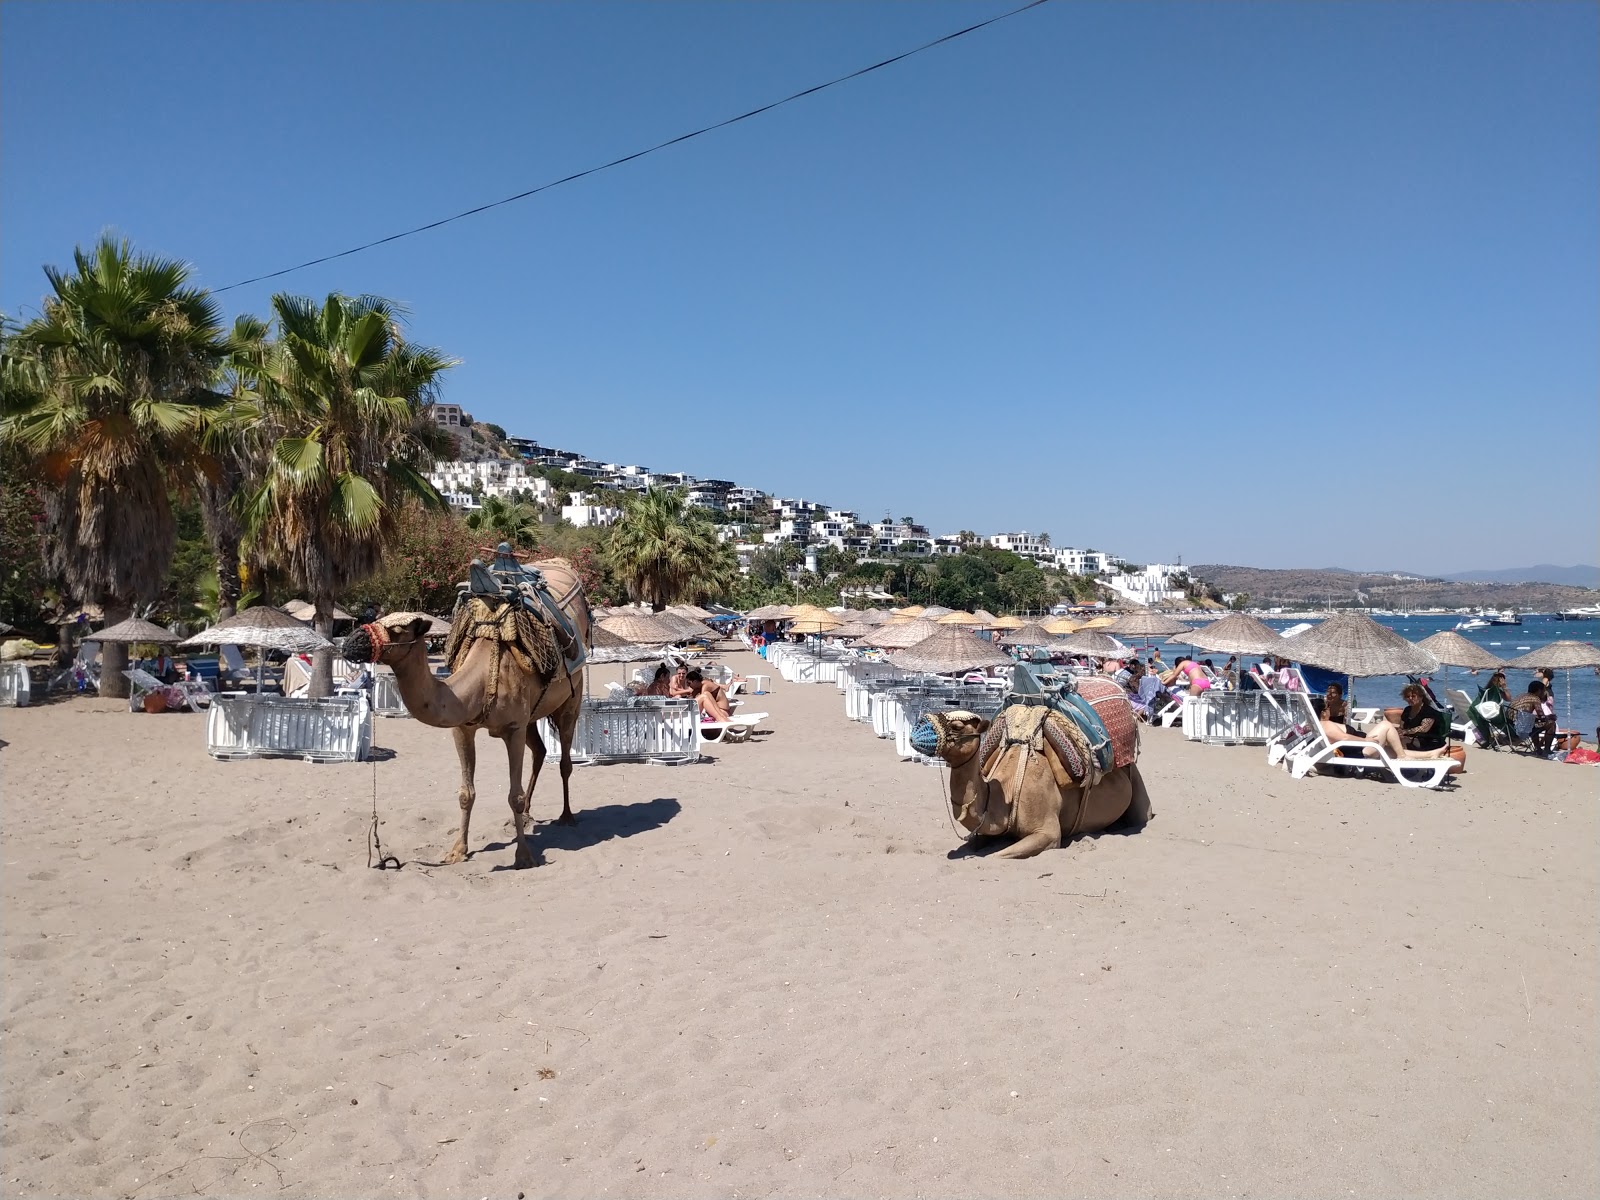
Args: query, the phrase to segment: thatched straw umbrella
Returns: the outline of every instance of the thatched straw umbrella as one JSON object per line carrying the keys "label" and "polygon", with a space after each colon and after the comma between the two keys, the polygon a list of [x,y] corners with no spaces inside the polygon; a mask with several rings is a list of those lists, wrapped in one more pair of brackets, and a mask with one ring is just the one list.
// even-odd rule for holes
{"label": "thatched straw umbrella", "polygon": [[979,619],[982,623],[982,627],[994,629],[997,619],[995,615],[980,607],[974,610],[972,615]]}
{"label": "thatched straw umbrella", "polygon": [[1417,646],[1433,654],[1442,665],[1463,667],[1475,670],[1486,669],[1500,669],[1507,665],[1505,660],[1450,629],[1436,633],[1417,642]]}
{"label": "thatched straw umbrella", "polygon": [[990,629],[1005,630],[1021,628],[1026,623],[1022,618],[1012,615],[1005,615],[992,619]]}
{"label": "thatched straw umbrella", "polygon": [[754,620],[758,621],[787,619],[791,614],[790,606],[782,604],[774,604],[760,607],[745,614],[747,620]]}
{"label": "thatched straw umbrella", "polygon": [[[308,601],[301,599],[294,599],[282,604],[282,610],[297,619],[309,623],[313,621],[315,616],[315,607]],[[332,611],[332,619],[336,621],[354,621],[356,617],[335,605]]]}
{"label": "thatched straw umbrella", "polygon": [[1346,675],[1348,698],[1354,700],[1354,677],[1421,674],[1434,672],[1440,663],[1434,655],[1381,625],[1363,612],[1343,612],[1328,618],[1319,625],[1285,642],[1285,652],[1301,662]]}
{"label": "thatched straw umbrella", "polygon": [[788,627],[788,633],[804,635],[815,635],[839,629],[843,624],[840,619],[826,612],[818,614],[807,614],[796,619]]}
{"label": "thatched straw umbrella", "polygon": [[258,650],[257,691],[258,696],[264,683],[265,660],[264,651],[274,649],[289,653],[311,653],[332,647],[333,643],[311,626],[276,608],[268,606],[255,606],[241,611],[196,634],[182,642],[181,646],[251,646]]}
{"label": "thatched straw umbrella", "polygon": [[1085,630],[1048,644],[1050,649],[1059,649],[1070,653],[1084,655],[1099,659],[1120,658],[1128,654],[1130,648],[1115,638],[1099,631]]}
{"label": "thatched straw umbrella", "polygon": [[1108,629],[1117,622],[1119,618],[1109,615],[1103,615],[1090,618],[1081,628],[1091,630],[1099,630]]}
{"label": "thatched straw umbrella", "polygon": [[174,645],[183,640],[180,636],[165,628],[143,619],[134,617],[90,635],[83,640],[106,643]]}
{"label": "thatched straw umbrella", "polygon": [[696,621],[704,621],[714,616],[711,612],[692,604],[681,604],[668,607],[667,611],[683,616]]}
{"label": "thatched straw umbrella", "polygon": [[1189,626],[1159,612],[1143,611],[1123,615],[1104,627],[1108,633],[1123,637],[1165,637],[1193,632]]}
{"label": "thatched straw umbrella", "polygon": [[917,605],[914,605],[894,610],[896,616],[915,618],[923,616],[925,612],[925,606]]}
{"label": "thatched straw umbrella", "polygon": [[1281,655],[1285,653],[1285,641],[1277,632],[1256,618],[1244,613],[1233,613],[1216,621],[1185,633],[1172,640],[1214,653],[1224,653],[1232,655]]}
{"label": "thatched straw umbrella", "polygon": [[1530,651],[1508,662],[1507,666],[1520,669],[1533,669],[1546,668],[1563,670],[1566,676],[1568,721],[1571,720],[1572,705],[1571,690],[1571,670],[1600,666],[1600,652],[1594,645],[1573,640],[1560,640]]}
{"label": "thatched straw umbrella", "polygon": [[1081,623],[1063,616],[1055,618],[1042,622],[1043,627],[1054,635],[1062,636],[1074,633],[1085,626]]}
{"label": "thatched straw umbrella", "polygon": [[931,636],[942,628],[935,622],[921,617],[908,622],[881,626],[869,636],[863,639],[861,645],[884,649],[906,649]]}
{"label": "thatched straw umbrella", "polygon": [[908,671],[935,674],[954,673],[1012,664],[1011,658],[991,644],[959,626],[936,626],[936,632],[907,648],[888,656],[888,660],[892,665]]}
{"label": "thatched straw umbrella", "polygon": [[639,646],[662,646],[681,640],[683,635],[674,623],[661,620],[659,615],[639,612],[603,617],[597,627],[616,635],[628,643]]}
{"label": "thatched straw umbrella", "polygon": [[953,610],[945,606],[937,605],[934,605],[924,608],[920,615],[935,621],[942,617],[950,614]]}
{"label": "thatched straw umbrella", "polygon": [[867,609],[851,613],[854,619],[864,624],[875,626],[886,624],[893,619],[893,614],[887,610],[879,609]]}
{"label": "thatched straw umbrella", "polygon": [[958,610],[937,618],[937,623],[944,625],[967,627],[985,627],[985,621],[974,614]]}
{"label": "thatched straw umbrella", "polygon": [[643,645],[631,642],[602,624],[595,625],[591,632],[592,646],[589,655],[589,661],[594,664],[638,662],[661,659],[662,655],[661,645]]}
{"label": "thatched straw umbrella", "polygon": [[1003,645],[1027,647],[1043,647],[1053,643],[1056,637],[1045,626],[1035,623],[1027,623],[1013,629],[1007,629],[999,635],[997,640]]}

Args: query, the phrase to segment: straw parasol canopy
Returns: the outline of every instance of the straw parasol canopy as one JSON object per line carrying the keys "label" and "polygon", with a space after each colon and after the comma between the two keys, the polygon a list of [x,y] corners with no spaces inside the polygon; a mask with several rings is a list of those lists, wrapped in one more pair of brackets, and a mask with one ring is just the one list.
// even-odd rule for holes
{"label": "straw parasol canopy", "polygon": [[1445,630],[1420,640],[1416,645],[1432,653],[1442,665],[1456,666],[1472,669],[1498,669],[1507,665],[1504,660],[1454,631]]}
{"label": "straw parasol canopy", "polygon": [[746,614],[746,620],[783,620],[790,616],[791,611],[789,606],[781,604],[775,604],[759,607]]}
{"label": "straw parasol canopy", "polygon": [[872,626],[878,626],[890,622],[893,618],[893,613],[880,609],[866,609],[851,614],[858,622]]}
{"label": "straw parasol canopy", "polygon": [[932,620],[937,620],[942,617],[950,614],[953,610],[945,606],[937,605],[925,607],[920,615]]}
{"label": "straw parasol canopy", "polygon": [[313,628],[279,609],[267,606],[256,606],[244,610],[183,641],[182,646],[208,646],[231,645],[273,649],[293,653],[308,653],[330,648],[334,644]]}
{"label": "straw parasol canopy", "polygon": [[669,609],[653,615],[662,625],[678,629],[678,640],[710,637],[709,628],[698,620],[676,613]]}
{"label": "straw parasol canopy", "polygon": [[1031,647],[1040,647],[1050,645],[1056,638],[1045,626],[1035,623],[1027,623],[1013,629],[1008,629],[999,635],[998,641],[1004,645]]}
{"label": "straw parasol canopy", "polygon": [[925,606],[918,605],[914,605],[895,610],[895,615],[900,616],[913,618],[922,617],[925,613]]}
{"label": "straw parasol canopy", "polygon": [[1279,655],[1285,653],[1284,639],[1274,630],[1256,618],[1244,613],[1233,613],[1216,621],[1185,633],[1175,640],[1210,652],[1240,655]]}
{"label": "straw parasol canopy", "polygon": [[994,628],[997,620],[996,616],[988,611],[980,607],[974,610],[972,615],[979,619],[985,628]]}
{"label": "straw parasol canopy", "polygon": [[1439,661],[1432,652],[1409,642],[1362,612],[1343,612],[1330,617],[1317,626],[1294,638],[1281,653],[1290,653],[1300,662],[1353,677],[1431,673],[1437,669]]}
{"label": "straw parasol canopy", "polygon": [[[287,602],[282,606],[282,610],[298,620],[309,623],[315,619],[315,606],[304,599],[294,599]],[[332,613],[332,619],[338,621],[351,621],[356,620],[352,615],[338,606],[334,606]]]}
{"label": "straw parasol canopy", "polygon": [[1070,653],[1085,655],[1097,658],[1119,658],[1129,653],[1129,648],[1117,639],[1099,631],[1085,630],[1049,644],[1051,649],[1059,648]]}
{"label": "straw parasol canopy", "polygon": [[692,604],[680,604],[669,607],[668,611],[695,621],[704,621],[716,615],[700,607]]}
{"label": "straw parasol canopy", "polygon": [[1006,615],[991,619],[990,629],[1005,630],[1021,628],[1026,623],[1023,619],[1013,615]]}
{"label": "straw parasol canopy", "polygon": [[1504,664],[1509,667],[1519,669],[1569,669],[1600,666],[1600,651],[1594,645],[1573,640],[1560,640],[1530,651]]}
{"label": "straw parasol canopy", "polygon": [[880,627],[858,620],[848,621],[836,628],[827,632],[830,637],[848,640],[865,637],[876,631]]}
{"label": "straw parasol canopy", "polygon": [[1191,633],[1190,627],[1170,617],[1158,612],[1145,611],[1124,615],[1105,627],[1109,633],[1126,637],[1159,637]]}
{"label": "straw parasol canopy", "polygon": [[935,626],[936,632],[909,647],[889,656],[888,662],[904,670],[927,673],[951,673],[1013,664],[1011,658],[993,645],[960,626]]}
{"label": "straw parasol canopy", "polygon": [[937,622],[942,625],[965,627],[986,627],[986,622],[975,614],[962,611],[956,611],[937,618]]}
{"label": "straw parasol canopy", "polygon": [[180,636],[165,628],[143,619],[133,617],[93,634],[84,640],[108,643],[174,645],[183,640]]}
{"label": "straw parasol canopy", "polygon": [[1065,635],[1077,632],[1083,625],[1066,617],[1058,617],[1041,623],[1046,630],[1057,636]]}
{"label": "straw parasol canopy", "polygon": [[1118,618],[1108,615],[1094,617],[1085,622],[1082,628],[1091,630],[1106,629],[1117,623]]}
{"label": "straw parasol canopy", "polygon": [[788,633],[807,635],[826,633],[839,629],[844,623],[825,610],[818,613],[803,615],[788,625]]}
{"label": "straw parasol canopy", "polygon": [[923,618],[917,618],[904,623],[881,626],[870,635],[862,640],[862,644],[869,647],[895,650],[908,648],[924,640],[942,628],[936,622]]}
{"label": "straw parasol canopy", "polygon": [[675,625],[661,620],[657,615],[636,612],[604,617],[598,624],[597,628],[607,630],[633,645],[663,645],[680,640],[683,636]]}

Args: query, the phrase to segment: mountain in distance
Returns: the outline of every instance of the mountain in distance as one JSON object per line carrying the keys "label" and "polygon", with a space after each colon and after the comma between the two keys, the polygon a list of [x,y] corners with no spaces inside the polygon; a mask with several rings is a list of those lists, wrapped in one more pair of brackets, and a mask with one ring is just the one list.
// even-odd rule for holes
{"label": "mountain in distance", "polygon": [[1305,569],[1270,569],[1218,564],[1198,564],[1188,567],[1190,575],[1228,593],[1247,593],[1253,606],[1307,607],[1312,608],[1359,606],[1408,610],[1434,607],[1446,609],[1492,607],[1545,613],[1595,603],[1594,591],[1562,583],[1443,579],[1401,572],[1358,572],[1335,568]]}
{"label": "mountain in distance", "polygon": [[1600,587],[1600,566],[1589,565],[1560,566],[1548,564],[1540,564],[1531,567],[1490,570],[1461,571],[1442,576],[1452,581],[1503,583],[1545,583],[1594,589]]}

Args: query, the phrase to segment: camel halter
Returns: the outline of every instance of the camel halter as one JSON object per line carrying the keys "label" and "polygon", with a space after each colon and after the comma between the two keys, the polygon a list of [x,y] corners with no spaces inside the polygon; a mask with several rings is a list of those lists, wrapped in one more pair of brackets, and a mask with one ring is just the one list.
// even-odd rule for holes
{"label": "camel halter", "polygon": [[361,625],[361,628],[372,641],[373,649],[373,662],[377,662],[381,654],[390,644],[391,640],[388,630],[382,625],[376,622]]}

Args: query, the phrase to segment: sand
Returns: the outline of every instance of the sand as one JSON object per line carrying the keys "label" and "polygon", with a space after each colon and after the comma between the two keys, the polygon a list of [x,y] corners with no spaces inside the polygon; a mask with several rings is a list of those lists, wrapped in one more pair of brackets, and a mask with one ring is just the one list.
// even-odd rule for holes
{"label": "sand", "polygon": [[[1025,862],[946,858],[958,841],[941,805],[941,771],[896,761],[891,746],[845,720],[837,690],[773,682],[769,736],[698,766],[581,768],[573,775],[577,828],[558,828],[559,782],[552,771],[534,797],[540,866],[512,872],[499,746],[482,739],[472,860],[437,867],[454,831],[456,766],[448,735],[407,720],[379,721],[377,765],[210,761],[199,716],[134,716],[107,701],[77,700],[0,714],[4,800],[4,1194],[8,1196],[736,1196],[741,1195],[1594,1196],[1597,1138],[1595,770],[1475,752],[1459,791],[1436,795],[1363,780],[1289,779],[1254,748],[1195,747],[1172,731],[1147,731],[1143,762],[1157,817],[1140,835],[1104,835]],[[400,872],[367,870],[365,840],[375,778],[384,845],[407,863]]]}

